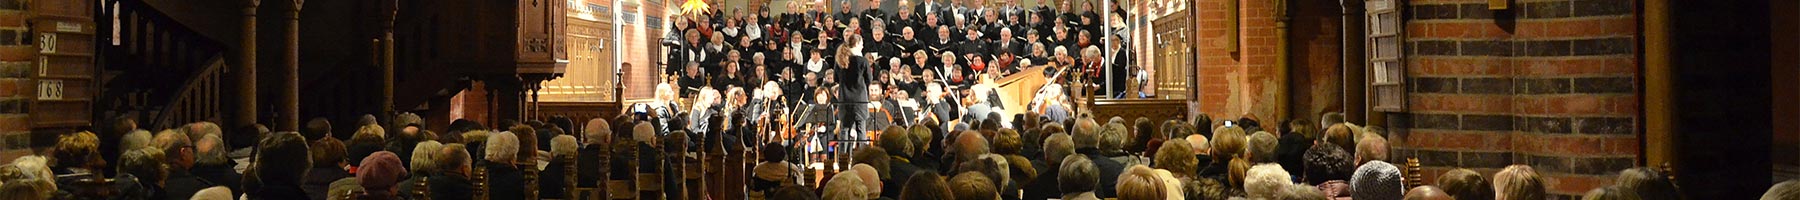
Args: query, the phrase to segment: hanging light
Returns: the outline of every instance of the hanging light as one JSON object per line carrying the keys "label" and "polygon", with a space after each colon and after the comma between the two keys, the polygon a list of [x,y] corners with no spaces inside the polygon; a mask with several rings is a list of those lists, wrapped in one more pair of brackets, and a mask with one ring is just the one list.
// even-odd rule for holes
{"label": "hanging light", "polygon": [[688,0],[680,6],[682,15],[688,15],[693,16],[702,14],[710,10],[709,5],[703,0]]}

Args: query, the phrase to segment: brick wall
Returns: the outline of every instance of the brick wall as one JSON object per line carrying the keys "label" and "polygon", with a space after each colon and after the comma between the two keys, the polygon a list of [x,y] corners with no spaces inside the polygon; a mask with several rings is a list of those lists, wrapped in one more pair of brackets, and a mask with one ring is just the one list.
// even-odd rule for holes
{"label": "brick wall", "polygon": [[[35,58],[37,48],[26,41],[18,41],[8,38],[0,41],[0,159],[10,159],[32,154],[30,147],[32,123],[29,117],[31,100],[37,97],[37,84],[30,78],[37,73],[31,63]],[[12,33],[6,35],[31,34],[24,31],[26,18],[30,16],[29,11],[6,9],[0,9],[0,28],[17,29],[0,31]],[[21,37],[20,39],[33,39],[34,37]]]}
{"label": "brick wall", "polygon": [[[1275,90],[1277,72],[1274,68],[1276,46],[1274,2],[1269,1],[1198,0],[1193,8],[1197,11],[1198,42],[1194,42],[1199,59],[1195,73],[1198,77],[1198,105],[1191,109],[1209,114],[1216,119],[1233,118],[1252,114],[1264,120],[1274,119],[1276,95],[1282,94]],[[1231,27],[1226,19],[1238,17],[1238,27]],[[1236,17],[1231,14],[1230,4],[1235,1],[1237,5]],[[1231,29],[1237,29],[1239,37],[1234,38],[1229,35]],[[1227,42],[1236,38],[1238,46],[1228,46]]]}
{"label": "brick wall", "polygon": [[1454,167],[1471,168],[1489,174],[1509,164],[1528,164],[1544,175],[1549,191],[1565,199],[1611,183],[1618,170],[1637,166],[1639,101],[1635,46],[1638,35],[1633,0],[1518,0],[1507,10],[1490,10],[1483,0],[1416,0],[1406,7],[1406,39],[1409,88],[1407,118],[1411,125],[1404,138],[1396,139],[1396,155],[1419,157],[1426,169],[1426,183],[1434,182],[1436,175]]}

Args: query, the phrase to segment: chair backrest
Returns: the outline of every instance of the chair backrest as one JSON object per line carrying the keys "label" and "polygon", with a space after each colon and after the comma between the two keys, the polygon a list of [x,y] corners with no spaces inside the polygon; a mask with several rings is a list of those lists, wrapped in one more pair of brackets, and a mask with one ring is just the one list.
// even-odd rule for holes
{"label": "chair backrest", "polygon": [[409,192],[412,194],[414,200],[431,200],[430,189],[429,178],[419,178],[414,184],[412,191],[404,191]]}
{"label": "chair backrest", "polygon": [[592,170],[598,170],[596,182],[593,188],[587,188],[587,190],[592,190],[588,193],[594,194],[588,198],[584,200],[591,200],[610,199],[609,193],[608,189],[610,185],[609,183],[611,167],[610,156],[611,152],[609,147],[599,149],[601,149],[598,155],[588,155],[597,157],[597,166],[587,166]]}
{"label": "chair backrest", "polygon": [[609,199],[635,199],[637,193],[636,188],[636,173],[638,166],[636,157],[637,153],[637,143],[632,137],[620,137],[615,139],[611,149],[612,155],[622,157],[623,163],[613,163],[611,164],[622,165],[625,170],[621,175],[626,179],[612,179],[614,171],[607,169],[607,180],[605,185],[606,195]]}
{"label": "chair backrest", "polygon": [[539,185],[541,170],[534,165],[529,164],[522,167],[522,174],[525,187],[525,191],[526,199],[540,199],[540,189]]}
{"label": "chair backrest", "polygon": [[474,174],[473,178],[470,180],[477,186],[477,190],[473,191],[474,195],[474,200],[485,200],[489,199],[488,194],[489,186],[487,183],[488,176],[485,167],[472,167],[472,174]]}
{"label": "chair backrest", "polygon": [[1406,188],[1410,189],[1410,188],[1424,185],[1421,162],[1417,157],[1412,157],[1407,159],[1405,168],[1405,172]]}
{"label": "chair backrest", "polygon": [[564,199],[576,199],[580,197],[578,179],[580,173],[577,170],[577,155],[567,155],[557,158],[564,160],[563,165],[563,172],[564,178],[560,181],[564,181],[565,194]]}

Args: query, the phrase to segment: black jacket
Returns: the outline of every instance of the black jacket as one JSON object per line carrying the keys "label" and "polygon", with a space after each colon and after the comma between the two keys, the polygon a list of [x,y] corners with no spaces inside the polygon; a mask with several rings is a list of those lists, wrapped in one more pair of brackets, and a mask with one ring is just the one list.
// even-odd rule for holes
{"label": "black jacket", "polygon": [[299,200],[310,199],[311,194],[302,190],[300,186],[286,185],[264,185],[257,191],[250,192],[248,195],[251,200]]}
{"label": "black jacket", "polygon": [[514,166],[509,164],[491,163],[485,165],[487,176],[487,182],[488,190],[486,194],[493,200],[523,200],[526,195],[525,190],[525,184],[522,171]]}
{"label": "black jacket", "polygon": [[582,147],[578,150],[580,156],[577,157],[577,186],[582,187],[595,187],[599,181],[604,181],[605,177],[600,177],[601,170],[607,170],[599,168],[599,155],[605,154],[609,154],[606,147],[602,145],[597,145],[589,144]]}
{"label": "black jacket", "polygon": [[1117,178],[1124,168],[1122,164],[1109,158],[1109,157],[1101,154],[1095,149],[1089,148],[1077,149],[1077,153],[1084,155],[1092,161],[1100,172],[1100,183],[1095,191],[1096,197],[1105,198],[1116,197],[1116,186]]}
{"label": "black jacket", "polygon": [[164,185],[167,192],[166,199],[175,200],[186,200],[191,198],[193,194],[203,189],[215,186],[216,185],[200,177],[196,176],[185,170],[177,169],[170,169],[169,177],[165,181]]}
{"label": "black jacket", "polygon": [[241,180],[242,175],[236,172],[233,166],[235,166],[232,161],[227,161],[227,164],[221,165],[196,165],[192,171],[193,175],[197,176],[205,180],[218,186],[225,186],[231,189],[234,195],[242,194]]}
{"label": "black jacket", "polygon": [[326,200],[329,189],[329,185],[333,182],[343,178],[352,177],[353,175],[341,168],[335,167],[314,167],[309,170],[300,187],[312,200]]}
{"label": "black jacket", "polygon": [[1060,171],[1059,167],[1049,165],[1041,160],[1033,160],[1032,165],[1039,173],[1038,177],[1031,182],[1026,184],[1023,188],[1023,196],[1019,199],[1026,200],[1040,200],[1052,198],[1061,198],[1061,193],[1059,190],[1058,176]]}
{"label": "black jacket", "polygon": [[565,169],[564,164],[568,162],[566,159],[551,159],[547,167],[540,172],[538,183],[539,197],[543,199],[565,199],[567,186],[567,182],[564,181],[568,172]]}
{"label": "black jacket", "polygon": [[472,192],[478,188],[465,176],[458,174],[441,173],[436,175],[431,176],[429,183],[431,198],[435,200],[470,200],[473,196]]}
{"label": "black jacket", "polygon": [[910,160],[900,156],[894,155],[890,155],[890,159],[889,172],[890,178],[882,184],[881,197],[898,198],[906,182],[915,174],[924,170],[919,167],[912,164]]}

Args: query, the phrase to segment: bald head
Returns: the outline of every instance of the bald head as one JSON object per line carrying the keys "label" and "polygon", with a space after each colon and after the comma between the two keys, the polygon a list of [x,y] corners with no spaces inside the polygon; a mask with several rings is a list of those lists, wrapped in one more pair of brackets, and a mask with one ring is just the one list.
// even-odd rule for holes
{"label": "bald head", "polygon": [[1416,187],[1406,192],[1403,200],[1455,200],[1453,198],[1442,190],[1434,186],[1424,186]]}

